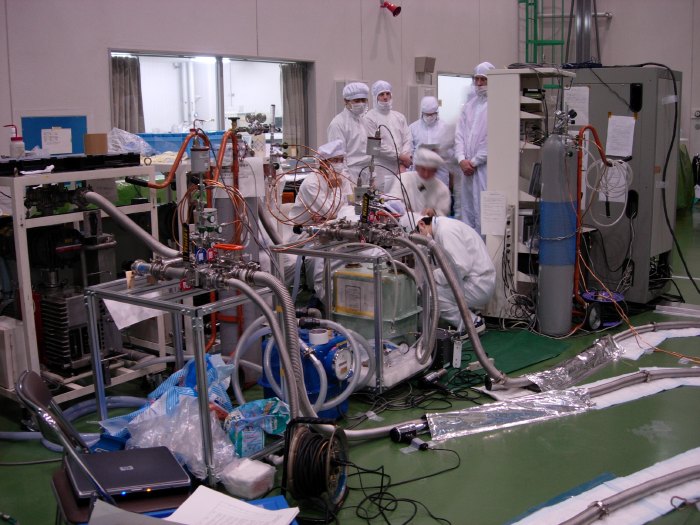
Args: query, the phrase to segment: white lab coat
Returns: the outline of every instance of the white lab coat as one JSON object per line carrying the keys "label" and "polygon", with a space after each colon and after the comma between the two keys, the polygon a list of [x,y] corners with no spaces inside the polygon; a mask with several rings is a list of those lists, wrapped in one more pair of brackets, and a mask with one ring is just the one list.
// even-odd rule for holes
{"label": "white lab coat", "polygon": [[381,154],[375,157],[375,188],[381,192],[387,191],[392,181],[400,171],[400,163],[396,153],[411,155],[413,146],[412,137],[405,116],[399,112],[393,110],[383,112],[377,108],[372,108],[365,116],[369,136],[374,136],[379,129],[381,140]]}
{"label": "white lab coat", "polygon": [[[297,224],[306,225],[314,223],[314,218],[319,217],[321,221],[338,218],[345,218],[354,219],[354,206],[348,203],[348,195],[352,194],[353,190],[351,182],[347,179],[348,173],[344,171],[340,186],[330,187],[325,179],[317,173],[313,173],[307,176],[300,186],[295,201],[288,214],[288,218]],[[314,282],[314,288],[318,288],[317,295],[323,302],[324,298],[323,271],[323,259],[307,257],[305,264],[306,279]],[[308,236],[305,232],[301,234],[292,234],[285,242],[296,242]]]}
{"label": "white lab coat", "polygon": [[[341,112],[335,116],[329,125],[327,131],[327,136],[328,142],[335,140],[342,140],[346,153],[345,157],[347,166],[352,179],[351,183],[356,184],[359,175],[362,169],[369,165],[370,157],[366,154],[368,130],[365,120],[365,116],[356,116],[346,108]],[[363,173],[369,171],[366,168]]]}
{"label": "white lab coat", "polygon": [[[447,163],[438,169],[436,176],[439,180],[449,187],[449,174],[448,163],[454,160],[454,127],[447,124],[439,118],[433,125],[427,125],[421,117],[409,126],[412,137],[412,154],[414,154],[416,149],[422,145],[429,146]],[[433,149],[434,145],[437,149]]]}
{"label": "white lab coat", "polygon": [[461,175],[460,196],[461,220],[472,227],[481,235],[480,204],[480,194],[487,189],[487,96],[475,95],[466,102],[455,132],[455,155],[457,162],[467,159],[477,168],[472,176]]}
{"label": "white lab coat", "polygon": [[[405,172],[400,175],[400,180],[396,179],[392,183],[388,192],[389,196],[396,198],[403,202],[407,210],[421,215],[426,208],[433,208],[438,216],[444,216],[449,215],[451,202],[449,188],[435,177],[425,180],[421,178],[417,172],[413,171]],[[402,190],[402,184],[405,193]]]}
{"label": "white lab coat", "polygon": [[348,197],[353,191],[351,183],[346,177],[350,175],[346,173],[341,177],[339,186],[330,187],[327,180],[317,173],[311,173],[305,179],[300,186],[294,204],[289,213],[289,219],[296,224],[305,225],[313,223],[312,216],[317,216],[327,219],[337,218],[340,208],[348,204]]}
{"label": "white lab coat", "polygon": [[[495,282],[496,274],[494,265],[486,249],[484,242],[480,236],[474,229],[460,221],[446,217],[434,217],[432,221],[433,237],[436,243],[440,245],[448,256],[459,281],[461,282],[463,295],[470,308],[484,307],[489,301],[495,290]],[[455,327],[463,330],[463,323],[452,291],[442,270],[436,268],[434,275],[437,287],[440,310],[440,317]]]}

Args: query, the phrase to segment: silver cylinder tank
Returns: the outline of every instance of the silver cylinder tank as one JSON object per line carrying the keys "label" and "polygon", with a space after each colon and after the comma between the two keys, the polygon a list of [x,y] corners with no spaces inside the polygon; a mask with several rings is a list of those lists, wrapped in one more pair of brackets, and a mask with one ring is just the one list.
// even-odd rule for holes
{"label": "silver cylinder tank", "polygon": [[540,234],[537,315],[540,332],[552,336],[566,335],[571,330],[572,310],[573,278],[576,253],[575,243],[576,223],[576,157],[574,147],[565,145],[565,137],[561,135],[551,135],[546,141],[542,150],[542,161],[541,178],[542,184],[539,227]]}

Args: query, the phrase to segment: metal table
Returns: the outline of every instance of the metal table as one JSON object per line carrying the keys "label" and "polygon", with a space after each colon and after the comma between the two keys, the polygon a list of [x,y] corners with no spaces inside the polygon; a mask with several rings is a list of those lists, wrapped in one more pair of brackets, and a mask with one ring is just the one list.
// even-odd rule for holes
{"label": "metal table", "polygon": [[[349,241],[333,241],[325,243],[319,243],[314,239],[305,244],[293,247],[286,247],[282,250],[276,250],[272,247],[273,252],[278,256],[278,268],[282,267],[280,257],[283,253],[301,256],[322,258],[324,262],[325,295],[323,299],[326,306],[326,319],[332,319],[332,275],[331,260],[338,260],[342,262],[368,263],[372,264],[374,296],[374,320],[375,360],[377,364],[376,381],[373,390],[380,394],[385,390],[381,380],[383,376],[382,341],[383,337],[382,264],[389,263],[390,259],[400,259],[414,255],[408,248],[400,247],[385,248],[372,244],[360,245],[363,243],[353,242],[347,247]],[[422,304],[422,309],[424,313],[429,311],[427,284],[423,283],[421,290]],[[422,333],[428,331],[428,315],[422,315]],[[383,250],[382,254],[375,254],[361,253],[372,249]]]}
{"label": "metal table", "polygon": [[[241,305],[249,300],[244,294],[227,297],[213,302],[208,302],[209,294],[214,290],[198,288],[184,289],[179,281],[171,280],[151,284],[148,277],[137,277],[132,280],[131,287],[127,288],[127,279],[122,279],[86,288],[85,298],[88,315],[88,325],[97,408],[100,419],[107,419],[107,409],[99,333],[97,323],[100,300],[106,299],[126,304],[150,308],[170,313],[173,321],[173,340],[175,352],[176,368],[181,368],[184,363],[183,323],[186,318],[191,327],[196,373],[197,392],[207,392],[205,349],[204,317],[212,313]],[[208,396],[199,395],[198,399],[202,438],[203,454],[207,475],[207,484],[211,486],[216,484],[213,473],[213,451],[208,400]],[[196,297],[206,297],[207,303],[197,306],[191,305]],[[271,292],[266,288],[255,290],[261,295]]]}

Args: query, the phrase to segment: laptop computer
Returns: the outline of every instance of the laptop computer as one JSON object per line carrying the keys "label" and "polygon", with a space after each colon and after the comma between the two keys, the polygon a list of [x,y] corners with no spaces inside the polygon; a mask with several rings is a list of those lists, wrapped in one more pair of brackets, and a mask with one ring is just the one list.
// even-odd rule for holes
{"label": "laptop computer", "polygon": [[[163,496],[163,491],[179,492],[188,490],[191,484],[190,477],[166,446],[138,448],[100,453],[82,453],[80,457],[93,475],[109,495],[119,497],[141,494],[156,493]],[[70,455],[66,457],[66,468],[69,479],[78,498],[90,498],[95,492],[94,485],[84,471]]]}

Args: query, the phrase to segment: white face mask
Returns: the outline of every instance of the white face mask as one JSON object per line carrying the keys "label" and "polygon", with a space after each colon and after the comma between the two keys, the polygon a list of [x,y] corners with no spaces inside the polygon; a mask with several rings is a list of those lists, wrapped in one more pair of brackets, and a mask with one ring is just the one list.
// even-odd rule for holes
{"label": "white face mask", "polygon": [[430,126],[434,124],[437,121],[438,117],[437,115],[423,115],[422,118],[426,125]]}
{"label": "white face mask", "polygon": [[391,110],[392,108],[392,102],[390,101],[386,102],[378,101],[377,104],[378,109],[383,112],[387,112]]}
{"label": "white face mask", "polygon": [[345,166],[345,163],[343,162],[334,162],[336,163],[331,163],[331,166],[335,172],[340,173],[344,170]]}
{"label": "white face mask", "polygon": [[367,108],[367,104],[365,103],[351,103],[349,109],[353,114],[358,116],[362,115],[366,112]]}
{"label": "white face mask", "polygon": [[483,86],[476,86],[475,89],[476,94],[481,97],[486,97],[487,95],[487,86],[485,85]]}

